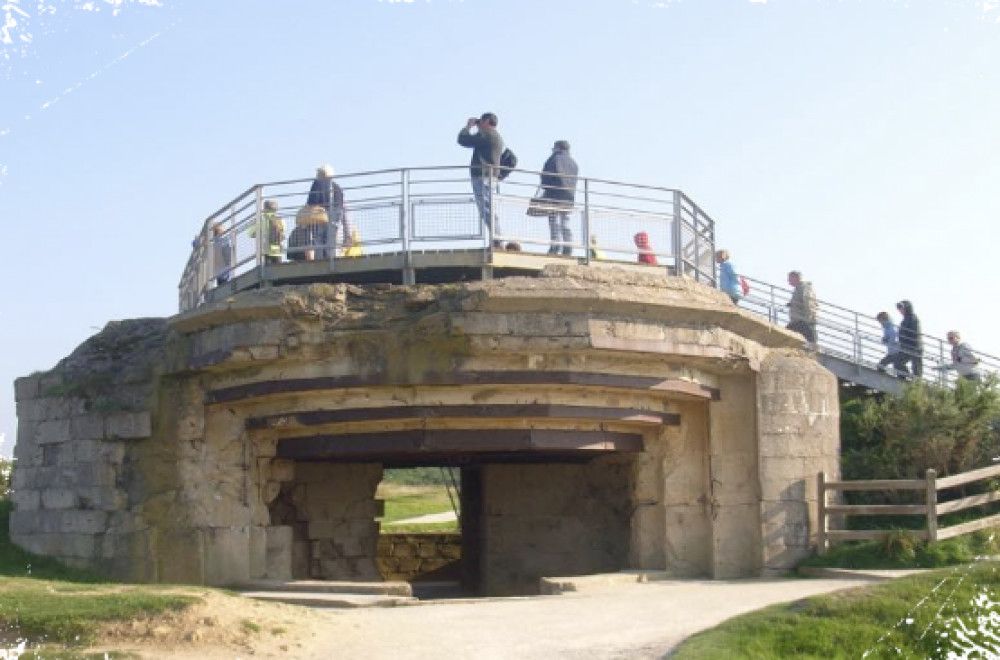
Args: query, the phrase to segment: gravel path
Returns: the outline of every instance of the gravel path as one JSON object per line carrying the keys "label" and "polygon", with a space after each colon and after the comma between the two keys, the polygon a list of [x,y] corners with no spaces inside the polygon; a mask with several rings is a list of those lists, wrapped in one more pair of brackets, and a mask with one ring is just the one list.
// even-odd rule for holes
{"label": "gravel path", "polygon": [[313,627],[312,637],[299,640],[291,656],[308,660],[339,658],[364,658],[368,660],[449,659],[588,660],[662,658],[687,637],[734,616],[773,604],[873,583],[864,579],[762,579],[730,581],[668,581],[613,586],[591,592],[538,597],[437,603],[394,608],[322,612],[322,619],[328,623]]}

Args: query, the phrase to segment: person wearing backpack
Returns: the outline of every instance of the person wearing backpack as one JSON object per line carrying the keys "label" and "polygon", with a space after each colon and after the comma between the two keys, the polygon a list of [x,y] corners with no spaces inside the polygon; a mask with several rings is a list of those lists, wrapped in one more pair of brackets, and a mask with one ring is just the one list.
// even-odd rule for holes
{"label": "person wearing backpack", "polygon": [[498,222],[496,228],[492,224],[492,182],[500,176],[501,157],[504,152],[504,143],[496,128],[498,124],[498,118],[493,112],[486,112],[478,119],[473,117],[468,119],[466,125],[458,134],[458,144],[464,147],[473,149],[470,165],[470,175],[475,201],[481,222],[487,229],[493,238],[493,248],[502,248],[502,242],[494,237],[500,234]]}
{"label": "person wearing backpack", "polygon": [[[276,264],[281,262],[282,250],[282,245],[285,235],[285,225],[283,220],[277,212],[278,208],[277,200],[269,199],[264,201],[262,218],[260,225],[262,237],[266,237],[266,243],[262,238],[261,251],[267,264]],[[248,235],[252,238],[256,236],[258,225],[252,225],[248,231]]]}

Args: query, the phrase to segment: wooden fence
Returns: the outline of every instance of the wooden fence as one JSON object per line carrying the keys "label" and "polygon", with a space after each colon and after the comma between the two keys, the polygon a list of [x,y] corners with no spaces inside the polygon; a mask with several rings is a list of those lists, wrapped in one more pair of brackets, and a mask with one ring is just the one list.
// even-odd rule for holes
{"label": "wooden fence", "polygon": [[[1000,524],[1000,514],[989,516],[968,522],[939,529],[938,522],[939,516],[1000,501],[1000,491],[989,492],[940,503],[937,496],[941,491],[1000,476],[1000,465],[938,479],[934,469],[927,470],[925,479],[905,480],[826,481],[826,473],[820,472],[818,476],[818,553],[824,555],[830,543],[852,540],[873,540],[882,538],[888,534],[888,530],[828,530],[828,523],[830,515],[926,515],[927,525],[925,530],[915,530],[911,533],[918,538],[934,542],[966,534]],[[851,491],[877,491],[911,490],[925,492],[925,503],[909,505],[851,505],[827,503],[827,494]]]}

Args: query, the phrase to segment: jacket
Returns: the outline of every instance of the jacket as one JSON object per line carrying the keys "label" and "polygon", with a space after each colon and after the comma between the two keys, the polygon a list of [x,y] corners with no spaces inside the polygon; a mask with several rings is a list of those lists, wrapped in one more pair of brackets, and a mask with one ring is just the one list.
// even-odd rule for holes
{"label": "jacket", "polygon": [[962,342],[957,345],[952,347],[951,352],[952,363],[943,367],[945,369],[952,369],[962,376],[971,377],[977,375],[977,367],[979,360],[974,354],[970,346],[966,342]]}
{"label": "jacket", "polygon": [[742,288],[732,263],[728,260],[724,260],[719,267],[720,275],[719,286],[720,290],[729,295],[739,297],[742,295]]}
{"label": "jacket", "polygon": [[883,330],[882,343],[886,345],[886,349],[887,355],[894,355],[900,351],[900,346],[897,326],[890,321],[888,321],[882,325]]}
{"label": "jacket", "polygon": [[[262,228],[262,233],[261,246],[263,254],[270,257],[280,257],[282,253],[281,248],[281,243],[284,237],[285,231],[285,227],[283,219],[273,211],[264,211],[261,224]],[[257,230],[257,224],[252,224],[248,231],[248,236],[252,238],[256,236]]]}
{"label": "jacket", "polygon": [[344,196],[342,188],[332,179],[316,178],[313,182],[306,203],[310,205],[322,206],[327,212],[331,223],[340,224],[344,217]]}
{"label": "jacket", "polygon": [[489,175],[489,168],[499,165],[504,146],[503,140],[494,128],[481,126],[474,135],[468,127],[462,129],[458,136],[458,145],[473,149],[470,165],[470,173],[472,177],[484,177]]}
{"label": "jacket", "polygon": [[902,309],[903,317],[899,327],[899,340],[901,350],[912,355],[919,355],[923,353],[923,347],[920,320],[914,312],[912,303],[907,300],[899,302]]}
{"label": "jacket", "polygon": [[789,318],[791,322],[804,322],[812,324],[816,323],[817,315],[817,302],[810,282],[801,282],[794,288],[789,304]]}
{"label": "jacket", "polygon": [[560,149],[554,152],[547,160],[543,167],[543,173],[541,177],[541,184],[543,188],[543,197],[548,199],[561,200],[572,203],[574,201],[578,175],[578,166],[567,150]]}

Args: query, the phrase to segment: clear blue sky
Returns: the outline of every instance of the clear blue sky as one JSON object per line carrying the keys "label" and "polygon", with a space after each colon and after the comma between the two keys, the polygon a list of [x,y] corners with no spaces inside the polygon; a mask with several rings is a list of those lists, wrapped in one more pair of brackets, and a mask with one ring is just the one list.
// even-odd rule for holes
{"label": "clear blue sky", "polygon": [[527,168],[540,168],[554,139],[569,139],[583,175],[681,188],[716,219],[719,246],[730,248],[739,272],[779,284],[789,269],[800,268],[822,299],[872,314],[910,297],[930,334],[957,327],[977,349],[1000,354],[993,267],[1000,199],[1000,1],[970,1],[644,0],[287,0],[93,0],[7,0],[0,12],[0,79],[0,191],[5,253],[0,260],[7,302],[0,307],[0,428],[8,455],[16,432],[12,379],[53,365],[111,319],[172,315],[191,238],[208,214],[254,183],[310,177],[317,165],[330,161],[341,173],[403,166],[464,164],[469,154],[454,143],[466,117],[490,110],[499,114],[501,132]]}

